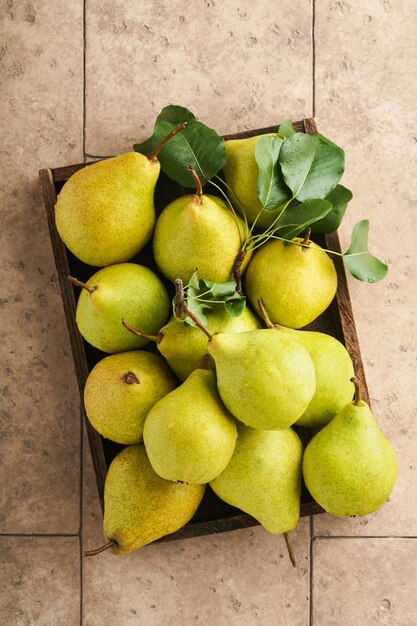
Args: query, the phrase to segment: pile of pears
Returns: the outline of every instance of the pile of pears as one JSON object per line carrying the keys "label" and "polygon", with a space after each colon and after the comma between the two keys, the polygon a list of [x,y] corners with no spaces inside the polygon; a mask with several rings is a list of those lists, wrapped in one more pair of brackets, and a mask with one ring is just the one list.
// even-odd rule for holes
{"label": "pile of pears", "polygon": [[[196,513],[207,485],[225,502],[254,517],[268,531],[278,535],[295,529],[299,518],[302,480],[320,507],[336,516],[365,515],[377,510],[387,499],[397,479],[397,456],[362,398],[351,359],[343,344],[328,334],[304,329],[329,307],[337,290],[337,273],[329,255],[310,239],[310,232],[289,242],[272,239],[254,252],[247,244],[252,234],[270,225],[274,212],[263,215],[256,194],[257,166],[254,153],[257,138],[226,141],[227,161],[224,173],[230,201],[205,193],[196,172],[191,169],[196,185],[195,193],[179,196],[156,216],[154,194],[160,173],[159,152],[175,133],[182,131],[179,124],[148,157],[135,151],[87,165],[67,181],[58,196],[55,211],[57,232],[73,255],[92,269],[88,281],[68,277],[80,289],[75,320],[84,341],[106,354],[91,370],[84,389],[84,405],[89,422],[105,438],[125,446],[110,463],[104,489],[104,545],[92,554],[108,548],[114,554],[127,554],[183,527]],[[196,270],[202,279],[222,284],[233,279],[237,257],[248,303],[240,317],[231,315],[221,300],[206,311],[204,325],[188,308],[186,299],[172,307],[173,281],[186,287]]]}

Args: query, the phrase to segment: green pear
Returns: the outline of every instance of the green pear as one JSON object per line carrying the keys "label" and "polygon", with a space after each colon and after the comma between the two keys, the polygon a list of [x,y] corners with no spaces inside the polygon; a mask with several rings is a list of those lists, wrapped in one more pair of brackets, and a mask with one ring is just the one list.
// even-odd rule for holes
{"label": "green pear", "polygon": [[156,333],[166,321],[170,311],[170,301],[165,288],[160,279],[147,267],[131,263],[125,263],[108,266],[98,271],[85,284],[72,278],[71,280],[82,288],[77,304],[76,321],[79,331],[86,341],[103,352],[112,353],[135,349],[143,346],[147,343],[146,339],[132,335],[121,324],[122,317],[128,317],[134,324],[143,329],[145,333]]}
{"label": "green pear", "polygon": [[280,210],[264,211],[258,196],[257,189],[257,184],[259,173],[259,169],[255,157],[255,148],[256,144],[261,137],[274,135],[270,134],[268,135],[256,136],[244,139],[228,140],[225,142],[227,158],[223,170],[225,181],[228,186],[229,197],[233,205],[241,214],[245,214],[249,224],[253,224],[260,211],[262,211],[256,221],[256,226],[260,228],[266,228],[272,224],[279,215]]}
{"label": "green pear", "polygon": [[263,318],[267,326],[277,332],[286,333],[294,337],[309,353],[314,365],[316,381],[316,391],[302,416],[295,423],[300,426],[311,427],[318,427],[326,424],[352,399],[354,392],[354,386],[350,379],[354,376],[353,364],[349,354],[344,345],[335,338],[325,333],[290,329],[272,323],[266,311],[262,299],[258,303]]}
{"label": "green pear", "polygon": [[91,371],[87,379],[84,390],[84,404],[87,417],[94,428],[104,437],[118,443],[126,445],[138,443],[142,441],[144,421],[149,411],[156,403],[177,386],[176,379],[162,358],[147,351],[129,351],[108,356],[97,363]]}
{"label": "green pear", "polygon": [[368,405],[360,399],[359,388],[356,382],[356,397],[354,401],[347,404],[337,416],[311,439],[305,451],[303,461],[303,473],[306,486],[315,500],[328,512],[336,516],[367,515],[379,509],[389,496],[396,482],[398,471],[397,459],[393,447],[380,429]]}
{"label": "green pear", "polygon": [[[200,367],[203,359],[208,350],[208,337],[197,328],[173,316],[170,321],[161,329],[157,335],[148,338],[156,342],[159,351],[164,357],[172,370],[181,381],[185,381],[192,371]],[[221,332],[236,333],[261,328],[260,322],[252,312],[246,307],[239,317],[232,317],[223,306],[220,308],[210,309],[205,312],[207,320],[206,328],[211,333]],[[140,336],[144,336],[140,331],[132,327],[124,321],[125,326]]]}
{"label": "green pear", "polygon": [[115,457],[110,466],[106,477],[104,491],[104,534],[111,543],[111,551],[118,555],[127,554],[179,529],[187,523],[194,515],[204,494],[205,486],[183,484],[164,480],[155,473],[150,464],[143,443],[126,447]]}
{"label": "green pear", "polygon": [[239,424],[238,429],[238,437],[233,455],[225,470],[209,484],[218,496],[227,503],[240,509],[258,520],[267,531],[276,534],[284,533],[294,529],[298,522],[300,511],[302,445],[296,433],[291,428],[278,431],[252,429]]}
{"label": "green pear", "polygon": [[268,329],[259,329],[236,334],[221,333],[213,335],[208,345],[209,351],[216,365],[217,384],[220,396],[227,409],[239,420],[250,427],[268,430],[278,430],[287,428],[302,416],[315,392],[316,385],[314,366],[311,358],[306,349],[293,337],[285,333],[275,332]]}
{"label": "green pear", "polygon": [[155,222],[154,191],[160,172],[160,166],[157,155],[166,142],[184,126],[180,125],[165,138],[149,157],[136,152],[130,152],[92,163],[74,173],[64,185],[58,196],[55,208],[55,218],[57,231],[69,250],[79,259],[87,264],[100,267],[127,261],[139,252],[151,237]]}
{"label": "green pear", "polygon": [[344,345],[332,336],[320,332],[289,330],[309,353],[315,367],[316,385],[316,391],[306,410],[296,423],[297,426],[312,427],[320,427],[330,422],[346,405],[354,396],[354,386],[350,379],[354,376],[353,364],[349,354]]}
{"label": "green pear", "polygon": [[337,288],[337,275],[333,262],[325,251],[319,246],[310,240],[309,231],[304,239],[295,238],[291,244],[278,240],[269,241],[256,252],[248,266],[246,274],[246,291],[249,299],[255,308],[258,308],[258,299],[262,298],[268,313],[275,322],[283,326],[297,329],[305,326],[313,321],[329,306],[335,295]]}
{"label": "green pear", "polygon": [[207,483],[224,470],[232,455],[235,446],[237,434],[235,421],[222,404],[217,392],[215,378],[212,370],[198,369],[191,373],[185,382],[158,402],[150,411],[145,422],[143,435],[145,447],[150,461],[157,474],[166,479],[196,484]]}
{"label": "green pear", "polygon": [[[222,283],[229,281],[232,277],[234,263],[248,235],[244,222],[232,212],[223,200],[215,196],[203,194],[201,185],[199,180],[197,194],[181,196],[166,206],[158,218],[155,228],[153,246],[155,260],[162,273],[170,280],[181,279],[186,285],[197,268],[200,277],[212,281]],[[247,253],[241,269],[243,271],[250,259],[251,254]]]}

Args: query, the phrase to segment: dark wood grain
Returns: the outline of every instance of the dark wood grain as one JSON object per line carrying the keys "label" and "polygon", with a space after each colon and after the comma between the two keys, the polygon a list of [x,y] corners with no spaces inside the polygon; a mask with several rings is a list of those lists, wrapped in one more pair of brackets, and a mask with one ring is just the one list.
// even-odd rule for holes
{"label": "dark wood grain", "polygon": [[[82,398],[85,381],[89,372],[97,361],[106,355],[91,348],[80,336],[75,321],[77,287],[73,287],[66,278],[71,271],[80,278],[85,279],[92,275],[98,268],[92,268],[81,263],[70,254],[59,237],[55,226],[54,211],[57,195],[65,182],[71,175],[90,164],[81,163],[59,168],[41,170],[39,174],[55,261],[58,274],[79,389]],[[344,343],[352,358],[356,374],[362,385],[362,397],[369,402],[369,397],[343,262],[339,256],[333,256],[338,278],[338,288],[336,296],[329,308],[307,328],[331,334]],[[184,528],[158,541],[168,541],[248,527],[259,524],[256,520],[219,500],[208,487],[201,505],[195,516]],[[120,447],[102,438],[91,426],[87,419],[82,405],[81,411],[86,426],[101,505],[103,507],[104,482],[108,466]],[[182,193],[182,189],[162,175],[160,186],[156,189],[155,200],[158,211],[172,199]],[[303,486],[301,509],[301,516],[314,515],[323,511]],[[336,232],[328,235],[316,237],[317,243],[330,250],[340,253],[340,245],[338,236]],[[241,139],[277,131],[278,125],[227,135],[224,139]],[[314,117],[293,123],[297,131],[313,134],[318,132],[318,124]],[[302,436],[304,444],[311,438],[312,434],[308,429],[302,429]]]}

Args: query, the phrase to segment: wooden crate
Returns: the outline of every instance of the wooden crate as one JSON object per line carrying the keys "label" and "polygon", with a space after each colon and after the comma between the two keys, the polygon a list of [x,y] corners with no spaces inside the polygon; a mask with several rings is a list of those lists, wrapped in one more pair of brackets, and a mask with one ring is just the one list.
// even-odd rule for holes
{"label": "wooden crate", "polygon": [[[81,398],[87,377],[93,366],[106,355],[87,344],[80,335],[75,322],[76,302],[79,289],[74,287],[66,278],[71,275],[86,281],[97,269],[82,263],[69,252],[61,240],[55,227],[54,208],[59,191],[71,175],[88,164],[83,163],[59,168],[43,169],[39,172],[50,234],[61,291],[74,362]],[[336,297],[328,309],[307,328],[328,333],[340,340],[346,346],[353,360],[356,375],[361,384],[363,399],[369,403],[369,398],[342,258],[333,256],[338,278],[338,287]],[[248,527],[259,524],[254,518],[222,502],[208,486],[200,507],[192,520],[183,528],[159,541],[198,536]],[[103,509],[104,481],[110,461],[124,447],[102,438],[87,421],[83,405],[81,409],[87,430],[101,505]],[[155,205],[158,213],[173,199],[186,191],[161,173],[155,193]],[[301,517],[324,512],[303,486],[301,508]],[[337,232],[322,236],[314,236],[315,241],[329,250],[341,252]],[[312,134],[318,132],[316,119],[310,118],[293,123],[297,131]],[[225,139],[240,139],[276,131],[276,126],[226,136]],[[132,261],[148,264],[155,270],[150,244]],[[306,442],[311,436],[307,429],[297,429]]]}

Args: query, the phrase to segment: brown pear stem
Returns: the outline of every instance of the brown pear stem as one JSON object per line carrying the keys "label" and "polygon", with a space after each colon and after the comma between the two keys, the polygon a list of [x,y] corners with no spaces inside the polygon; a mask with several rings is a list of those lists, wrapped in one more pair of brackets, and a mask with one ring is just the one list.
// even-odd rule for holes
{"label": "brown pear stem", "polygon": [[355,389],[355,396],[353,404],[358,407],[362,402],[361,398],[361,394],[359,382],[357,378],[353,377],[349,380],[353,383],[354,383]]}
{"label": "brown pear stem", "polygon": [[242,283],[241,268],[244,260],[246,256],[246,250],[241,250],[236,257],[233,265],[232,272],[233,278],[236,284],[236,290],[240,295],[244,295],[242,287]]}
{"label": "brown pear stem", "polygon": [[192,319],[196,325],[211,341],[212,337],[212,336],[197,317],[187,308],[185,310],[185,315]]}
{"label": "brown pear stem", "polygon": [[181,279],[176,279],[174,282],[175,288],[174,307],[175,313],[175,317],[183,320],[185,318],[186,304],[184,288],[183,283]]}
{"label": "brown pear stem", "polygon": [[126,372],[123,377],[124,382],[130,385],[133,384],[140,384],[140,380],[137,377],[135,373],[131,371]]}
{"label": "brown pear stem", "polygon": [[94,292],[97,288],[96,286],[92,287],[81,281],[71,276],[67,276],[68,280],[73,284],[84,289],[90,293],[90,294]]}
{"label": "brown pear stem", "polygon": [[155,342],[156,343],[160,343],[163,337],[162,333],[158,333],[157,335],[153,335],[145,333],[137,329],[131,325],[123,318],[122,319],[122,324],[125,328],[127,330],[133,334],[144,339]]}
{"label": "brown pear stem", "polygon": [[114,546],[118,545],[116,541],[112,540],[109,541],[109,542],[98,548],[84,552],[84,556],[86,557],[95,556],[109,549]]}
{"label": "brown pear stem", "polygon": [[296,566],[296,561],[294,551],[289,539],[288,533],[284,533],[283,532],[286,545],[289,558],[293,567],[295,568]]}
{"label": "brown pear stem", "polygon": [[304,246],[309,246],[310,242],[311,228],[308,228],[304,237],[301,243]]}
{"label": "brown pear stem", "polygon": [[196,193],[200,198],[203,193],[203,190],[201,181],[197,173],[190,163],[187,168],[194,180],[196,185]]}
{"label": "brown pear stem", "polygon": [[176,126],[156,147],[149,156],[148,159],[151,161],[155,161],[157,160],[157,156],[163,147],[167,144],[170,139],[186,127],[186,123],[181,123]]}

